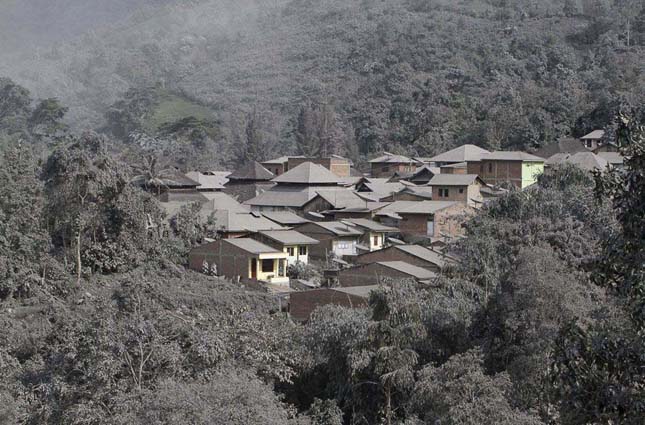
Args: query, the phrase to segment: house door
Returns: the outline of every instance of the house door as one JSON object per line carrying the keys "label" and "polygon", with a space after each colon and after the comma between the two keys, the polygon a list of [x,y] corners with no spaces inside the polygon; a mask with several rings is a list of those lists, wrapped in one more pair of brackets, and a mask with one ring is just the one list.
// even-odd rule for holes
{"label": "house door", "polygon": [[251,258],[251,278],[253,279],[257,279],[257,261],[254,257],[252,260]]}

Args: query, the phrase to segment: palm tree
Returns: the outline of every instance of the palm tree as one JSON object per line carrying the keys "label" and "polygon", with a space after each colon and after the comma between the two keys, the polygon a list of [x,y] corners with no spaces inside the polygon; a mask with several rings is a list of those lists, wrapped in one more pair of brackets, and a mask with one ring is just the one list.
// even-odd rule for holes
{"label": "palm tree", "polygon": [[132,167],[136,174],[130,182],[143,187],[147,190],[156,189],[158,196],[161,192],[161,188],[167,187],[175,181],[176,171],[174,168],[167,166],[160,166],[158,158],[152,154],[144,157],[143,162]]}

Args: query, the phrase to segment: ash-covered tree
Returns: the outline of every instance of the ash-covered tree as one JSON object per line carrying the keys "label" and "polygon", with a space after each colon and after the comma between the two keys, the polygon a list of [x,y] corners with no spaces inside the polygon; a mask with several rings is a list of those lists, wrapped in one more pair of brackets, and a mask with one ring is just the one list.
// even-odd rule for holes
{"label": "ash-covered tree", "polygon": [[559,402],[562,422],[566,424],[605,423],[639,424],[645,416],[645,376],[642,369],[645,349],[645,226],[645,127],[642,122],[622,114],[618,119],[617,139],[622,147],[621,152],[625,157],[625,167],[597,177],[596,193],[600,199],[610,199],[616,213],[619,225],[612,235],[603,241],[603,250],[594,272],[594,280],[615,294],[622,311],[606,317],[594,326],[588,328],[582,323],[573,321],[563,329],[556,345],[552,373],[554,396]]}
{"label": "ash-covered tree", "polygon": [[22,134],[27,132],[29,118],[31,115],[31,104],[32,100],[29,90],[15,83],[11,80],[7,78],[0,78],[0,133],[4,133],[5,135]]}
{"label": "ash-covered tree", "polygon": [[47,161],[42,172],[45,184],[47,224],[54,243],[66,262],[71,253],[77,280],[80,284],[84,271],[115,272],[144,262],[148,254],[153,254],[156,244],[151,240],[156,234],[147,230],[150,221],[159,223],[161,214],[158,205],[150,196],[130,185],[127,167],[112,158],[107,149],[108,139],[93,133],[86,133],[55,149]]}
{"label": "ash-covered tree", "polygon": [[42,183],[38,178],[39,168],[30,149],[23,144],[15,144],[8,147],[0,161],[0,300],[13,296],[24,296],[29,295],[34,286],[41,283],[46,277],[46,266],[49,254],[49,238],[43,224],[44,188]]}
{"label": "ash-covered tree", "polygon": [[308,157],[327,157],[331,155],[345,155],[348,150],[349,136],[335,110],[335,104],[328,102],[315,103],[308,102],[301,106],[300,110],[296,119],[293,132],[299,154]]}
{"label": "ash-covered tree", "polygon": [[68,130],[68,126],[63,120],[69,108],[61,104],[57,98],[50,98],[40,101],[35,107],[29,120],[29,124],[31,129],[32,134],[40,140],[49,138],[55,140],[65,136]]}

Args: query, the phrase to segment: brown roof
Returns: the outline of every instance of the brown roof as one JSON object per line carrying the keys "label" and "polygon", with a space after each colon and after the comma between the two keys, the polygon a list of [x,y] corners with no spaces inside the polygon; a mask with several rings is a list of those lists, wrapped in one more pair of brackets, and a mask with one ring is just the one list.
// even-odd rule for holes
{"label": "brown roof", "polygon": [[304,162],[285,173],[273,179],[273,181],[277,183],[319,185],[339,184],[341,179],[323,166],[321,165],[310,162]]}
{"label": "brown roof", "polygon": [[268,181],[275,177],[273,173],[272,173],[256,161],[252,161],[247,163],[239,169],[234,172],[228,176],[229,180],[262,181]]}
{"label": "brown roof", "polygon": [[469,161],[477,161],[481,159],[482,155],[490,153],[490,152],[473,144],[466,144],[438,155],[429,159],[429,162],[446,162],[455,163]]}

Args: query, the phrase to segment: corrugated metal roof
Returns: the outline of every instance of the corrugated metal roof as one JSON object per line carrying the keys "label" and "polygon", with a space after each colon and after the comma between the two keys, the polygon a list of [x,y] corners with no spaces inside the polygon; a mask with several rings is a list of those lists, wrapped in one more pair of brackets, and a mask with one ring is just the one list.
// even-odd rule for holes
{"label": "corrugated metal roof", "polygon": [[481,158],[482,161],[490,160],[517,161],[540,162],[544,162],[544,158],[539,157],[525,152],[517,151],[497,151],[484,155]]}
{"label": "corrugated metal roof", "polygon": [[418,161],[413,159],[406,156],[387,153],[383,154],[385,155],[380,156],[369,161],[369,163],[418,163]]}
{"label": "corrugated metal roof", "polygon": [[414,277],[417,279],[431,279],[437,276],[436,274],[426,269],[401,261],[390,261],[386,262],[378,262],[377,264],[390,268],[409,275]]}
{"label": "corrugated metal roof", "polygon": [[490,152],[473,144],[466,144],[438,155],[429,159],[429,162],[449,162],[454,163],[470,161],[477,161],[481,159],[482,155],[490,153]]}
{"label": "corrugated metal roof", "polygon": [[388,214],[386,213],[405,214],[432,214],[438,211],[457,204],[457,202],[447,201],[396,201],[380,210],[376,215]]}
{"label": "corrugated metal roof", "polygon": [[277,231],[261,231],[260,234],[285,245],[311,245],[318,244],[319,241],[294,230],[281,230]]}
{"label": "corrugated metal roof", "polygon": [[372,220],[359,218],[357,219],[345,219],[342,221],[346,221],[360,227],[376,232],[391,233],[397,232],[400,230],[395,228],[387,226]]}
{"label": "corrugated metal roof", "polygon": [[311,222],[308,219],[301,217],[294,213],[289,211],[278,211],[274,212],[263,212],[262,215],[275,222],[279,224],[287,226],[307,223]]}
{"label": "corrugated metal roof", "polygon": [[584,140],[587,139],[597,140],[603,138],[605,134],[605,132],[606,131],[598,129],[600,130],[595,130],[584,136],[580,138]]}
{"label": "corrugated metal roof", "polygon": [[228,180],[236,180],[259,181],[268,181],[274,178],[274,174],[272,173],[256,161],[252,161],[247,163],[237,170],[228,176]]}
{"label": "corrugated metal roof", "polygon": [[348,225],[339,221],[329,221],[327,222],[314,222],[314,224],[333,233],[337,236],[359,236],[363,234],[359,229],[353,226]]}
{"label": "corrugated metal roof", "polygon": [[418,245],[398,245],[393,248],[398,249],[409,254],[428,262],[438,265],[439,267],[443,267],[447,261],[450,262],[452,261],[443,255],[437,252],[422,246]]}
{"label": "corrugated metal roof", "polygon": [[232,239],[224,239],[222,243],[228,243],[248,252],[252,254],[279,253],[282,253],[273,248],[259,242],[253,239],[247,238],[236,238]]}
{"label": "corrugated metal roof", "polygon": [[467,186],[475,183],[479,179],[478,175],[474,174],[438,174],[433,177],[428,184],[430,186]]}

